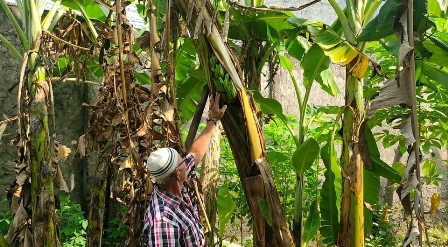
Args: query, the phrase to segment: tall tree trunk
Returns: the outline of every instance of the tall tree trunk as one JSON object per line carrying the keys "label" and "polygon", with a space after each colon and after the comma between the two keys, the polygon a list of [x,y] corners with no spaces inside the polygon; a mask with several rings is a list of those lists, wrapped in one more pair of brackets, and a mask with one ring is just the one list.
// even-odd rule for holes
{"label": "tall tree trunk", "polygon": [[109,170],[110,153],[112,153],[110,142],[104,150],[98,153],[97,167],[94,180],[93,185],[91,192],[91,200],[89,213],[88,218],[89,222],[88,226],[86,230],[86,247],[97,247],[101,246],[103,230],[106,200],[106,193]]}
{"label": "tall tree trunk", "polygon": [[359,133],[364,114],[364,108],[362,85],[360,81],[352,76],[349,72],[351,65],[346,67],[346,96],[342,130],[343,134],[342,138],[343,142],[341,158],[343,191],[342,198],[340,226],[341,225],[338,242],[338,246],[351,247],[360,247],[364,246],[364,219],[363,172],[363,164],[358,143],[360,133]]}
{"label": "tall tree trunk", "polygon": [[28,84],[27,93],[30,98],[28,108],[30,112],[28,125],[29,137],[28,149],[30,153],[31,175],[32,217],[33,241],[34,246],[52,247],[60,245],[57,229],[57,223],[55,211],[55,207],[54,188],[53,183],[54,177],[53,173],[54,165],[51,159],[48,110],[50,94],[50,86],[46,76],[46,71],[42,64],[41,58],[39,53],[41,34],[40,18],[34,1],[30,1],[29,4],[31,14],[32,24],[30,32],[34,51],[29,54],[28,68],[31,73],[28,76]]}
{"label": "tall tree trunk", "polygon": [[[240,101],[235,100],[232,104],[228,103],[228,107],[226,113],[222,119],[223,126],[226,132],[235,160],[240,177],[253,218],[254,240],[254,246],[292,246],[293,242],[281,205],[280,199],[274,183],[271,169],[265,158],[265,149],[260,127],[255,115],[255,103],[252,98],[248,95],[244,89],[240,89],[239,94]],[[199,1],[194,1],[190,3],[186,0],[181,0],[177,6],[181,14],[188,23],[189,30],[195,30],[197,18],[204,21],[203,24],[200,20],[199,25],[205,24],[207,31],[205,35],[200,35],[194,42],[202,65],[209,83],[209,87],[213,87],[209,60],[212,54],[211,42],[218,41],[222,41],[217,31],[216,26],[206,8],[201,8]],[[268,223],[264,218],[259,205],[260,199],[267,204],[272,221]],[[219,54],[229,57],[233,55],[227,46],[222,50],[218,50]],[[240,66],[234,58],[231,70],[234,72],[239,70]],[[188,13],[189,4],[193,5],[193,13],[190,21]],[[239,74],[231,74],[232,79],[238,79]],[[253,141],[258,138],[259,143]],[[210,31],[208,29],[212,23]]]}
{"label": "tall tree trunk", "polygon": [[218,193],[217,183],[219,179],[219,167],[221,135],[221,125],[217,125],[219,126],[214,130],[208,150],[204,157],[202,164],[200,179],[203,188],[204,198],[206,209],[207,217],[210,223],[211,228],[209,232],[206,234],[207,238],[207,246],[215,246],[215,242],[214,237],[216,233],[214,229],[220,229],[216,227],[217,203],[217,191]]}

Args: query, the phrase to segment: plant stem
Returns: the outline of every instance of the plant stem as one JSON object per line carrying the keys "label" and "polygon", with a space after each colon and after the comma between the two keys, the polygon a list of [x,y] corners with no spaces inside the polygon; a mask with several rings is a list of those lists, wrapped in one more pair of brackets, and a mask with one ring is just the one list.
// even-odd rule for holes
{"label": "plant stem", "polygon": [[98,35],[94,26],[92,22],[91,22],[89,17],[82,6],[78,1],[79,0],[74,0],[74,1],[78,6],[89,28],[95,40],[96,38],[97,40]]}
{"label": "plant stem", "polygon": [[344,12],[335,0],[329,0],[329,1],[337,15],[339,20],[340,21],[344,31],[345,36],[348,42],[353,44],[354,42],[355,44],[355,39],[354,34],[350,27],[349,23],[346,16],[345,16]]}

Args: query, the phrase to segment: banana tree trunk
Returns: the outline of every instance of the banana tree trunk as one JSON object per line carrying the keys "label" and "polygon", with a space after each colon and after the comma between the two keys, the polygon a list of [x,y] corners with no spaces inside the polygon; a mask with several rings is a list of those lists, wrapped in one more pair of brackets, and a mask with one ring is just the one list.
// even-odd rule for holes
{"label": "banana tree trunk", "polygon": [[341,210],[340,229],[338,241],[338,246],[351,247],[360,247],[364,246],[364,217],[363,172],[363,163],[361,158],[360,149],[357,140],[359,140],[359,130],[364,117],[362,83],[358,79],[353,77],[349,72],[351,67],[349,64],[346,71],[347,75],[346,80],[346,92],[345,107],[343,121],[343,142],[341,158],[343,191],[342,197]]}
{"label": "banana tree trunk", "polygon": [[91,193],[91,200],[89,213],[88,218],[89,222],[86,231],[86,247],[97,247],[101,246],[103,230],[104,222],[104,217],[106,209],[106,198],[107,180],[109,172],[109,162],[110,158],[109,155],[112,151],[110,145],[101,152],[99,154],[95,176]]}
{"label": "banana tree trunk", "polygon": [[30,112],[28,125],[29,137],[29,146],[31,170],[32,221],[33,237],[33,245],[48,247],[60,246],[59,237],[57,231],[57,223],[55,211],[53,163],[51,159],[48,110],[50,94],[50,87],[49,83],[46,79],[46,72],[43,66],[39,52],[42,32],[40,15],[37,10],[37,4],[28,0],[26,3],[31,17],[30,22],[30,28],[28,33],[29,39],[33,45],[33,51],[29,55],[28,68],[30,72],[28,76],[27,94],[31,97],[28,105]]}
{"label": "banana tree trunk", "polygon": [[206,234],[207,238],[207,246],[215,246],[215,241],[214,237],[216,233],[214,229],[219,229],[216,227],[217,203],[217,184],[219,172],[219,166],[221,135],[221,128],[215,128],[209,146],[208,150],[204,158],[201,171],[200,179],[203,189],[204,196],[205,200],[207,217],[210,223],[211,228],[209,232]]}
{"label": "banana tree trunk", "polygon": [[[262,133],[255,115],[255,103],[245,90],[240,88],[238,93],[240,101],[236,101],[228,105],[226,113],[222,119],[223,126],[229,141],[240,177],[248,202],[249,208],[253,217],[254,241],[254,246],[293,246],[293,242],[281,205],[278,193],[275,186],[271,169],[265,158],[265,150]],[[213,41],[222,41],[219,35],[216,31],[216,25],[211,25],[211,32],[206,30],[206,34],[198,37],[194,42],[197,51],[202,65],[209,82],[209,86],[213,88],[213,84],[209,59],[213,55],[211,46]],[[204,24],[209,27],[212,19],[205,8],[200,8],[201,5],[196,1],[191,3],[187,0],[181,0],[177,6],[181,14],[188,23],[189,30],[195,30],[196,23],[198,16],[204,20]],[[229,73],[235,83],[241,84],[241,80],[236,72],[240,68],[240,64],[234,63],[227,63],[226,66],[232,66]],[[230,49],[225,46],[218,47],[214,47],[216,53],[222,55],[221,59],[232,57]],[[264,218],[259,205],[260,202],[268,205],[270,219],[269,222]],[[189,3],[193,6],[192,10],[194,14],[188,15]]]}
{"label": "banana tree trunk", "polygon": [[32,198],[32,217],[33,239],[34,246],[41,246],[48,247],[60,245],[56,229],[57,225],[55,217],[55,205],[53,180],[53,165],[50,158],[50,143],[48,119],[47,99],[49,98],[48,92],[48,83],[45,79],[45,70],[42,66],[35,67],[38,60],[38,54],[32,54],[29,68],[36,68],[33,77],[28,89],[31,96],[30,109],[30,120],[29,124],[30,138],[31,178]]}

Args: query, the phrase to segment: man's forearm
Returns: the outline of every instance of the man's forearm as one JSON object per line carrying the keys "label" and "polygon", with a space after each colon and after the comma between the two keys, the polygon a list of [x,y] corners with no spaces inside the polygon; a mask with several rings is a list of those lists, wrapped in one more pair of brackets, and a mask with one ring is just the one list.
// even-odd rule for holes
{"label": "man's forearm", "polygon": [[207,150],[211,139],[212,134],[216,125],[215,126],[215,121],[208,120],[206,124],[206,126],[202,132],[198,137],[193,143],[191,147],[190,152],[195,158],[196,162],[199,163],[202,158]]}

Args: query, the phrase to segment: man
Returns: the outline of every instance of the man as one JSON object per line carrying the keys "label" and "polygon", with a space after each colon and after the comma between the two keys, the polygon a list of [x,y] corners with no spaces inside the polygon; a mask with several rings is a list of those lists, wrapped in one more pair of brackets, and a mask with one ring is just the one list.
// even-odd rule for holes
{"label": "man", "polygon": [[151,153],[147,160],[147,168],[156,181],[149,205],[144,218],[144,240],[150,247],[175,247],[179,246],[198,247],[205,246],[205,239],[201,224],[196,207],[192,203],[188,194],[182,183],[187,179],[193,179],[195,175],[196,162],[200,162],[206,151],[216,124],[222,117],[227,107],[225,104],[221,109],[219,105],[220,94],[217,94],[214,100],[212,96],[210,105],[211,113],[205,128],[199,136],[193,143],[189,152],[183,159],[180,154],[175,150],[171,148],[161,148]]}

